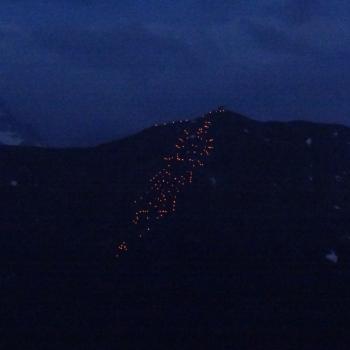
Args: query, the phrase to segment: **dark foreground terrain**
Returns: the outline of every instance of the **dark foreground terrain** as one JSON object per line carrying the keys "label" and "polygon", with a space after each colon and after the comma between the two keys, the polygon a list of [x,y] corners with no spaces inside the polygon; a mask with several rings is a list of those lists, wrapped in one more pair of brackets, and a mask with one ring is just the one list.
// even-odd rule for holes
{"label": "dark foreground terrain", "polygon": [[0,343],[7,349],[186,349],[348,349],[346,337],[350,323],[350,200],[350,129],[343,126],[298,122],[280,123],[274,122],[260,123],[228,111],[212,113],[211,136],[214,140],[215,149],[206,162],[194,175],[193,180],[179,195],[176,212],[155,224],[151,234],[119,258],[115,258],[119,242],[135,236],[135,227],[131,223],[134,213],[133,201],[148,189],[150,178],[163,167],[163,157],[173,152],[174,146],[183,129],[201,123],[202,119],[151,128],[127,139],[89,149],[54,149],[11,147],[0,147],[1,236],[0,273],[1,312]]}

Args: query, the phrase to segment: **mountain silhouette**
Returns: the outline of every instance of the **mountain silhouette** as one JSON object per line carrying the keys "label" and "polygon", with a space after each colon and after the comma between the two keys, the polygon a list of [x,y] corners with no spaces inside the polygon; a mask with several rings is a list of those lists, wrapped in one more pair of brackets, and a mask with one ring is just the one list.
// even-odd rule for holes
{"label": "mountain silhouette", "polygon": [[349,316],[349,281],[350,223],[348,219],[350,186],[350,129],[344,126],[297,121],[289,122],[258,122],[221,107],[197,119],[154,126],[128,138],[91,148],[59,149],[0,147],[2,215],[2,234],[0,240],[2,251],[1,284],[5,299],[6,335],[17,335],[28,348],[44,345],[48,348],[104,348],[112,344],[126,344],[124,348],[155,348],[165,342],[168,348],[237,348],[261,349],[282,347],[286,349],[299,348],[343,341]]}

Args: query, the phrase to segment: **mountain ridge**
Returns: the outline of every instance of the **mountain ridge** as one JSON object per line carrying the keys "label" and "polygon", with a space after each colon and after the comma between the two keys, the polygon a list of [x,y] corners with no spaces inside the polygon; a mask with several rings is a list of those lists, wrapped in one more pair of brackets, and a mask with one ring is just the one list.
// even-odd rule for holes
{"label": "mountain ridge", "polygon": [[[148,237],[128,251],[119,259],[115,259],[119,243],[138,232],[132,223],[135,211],[134,200],[147,191],[153,176],[167,164],[164,158],[173,155],[179,138],[190,124],[195,131],[200,127],[204,119],[155,127],[115,143],[87,149],[0,148],[0,160],[3,165],[0,181],[2,199],[6,205],[2,211],[3,233],[1,237],[3,285],[9,296],[5,311],[9,318],[9,327],[22,334],[31,334],[37,342],[59,348],[73,339],[82,348],[87,339],[91,345],[125,342],[132,347],[171,341],[172,348],[219,347],[228,348],[234,344],[251,349],[267,348],[277,344],[286,348],[306,344],[312,339],[314,347],[331,340],[330,332],[338,332],[338,340],[345,339],[341,331],[348,324],[350,273],[350,224],[348,218],[350,207],[350,129],[338,125],[262,122],[234,117],[229,111],[214,111],[211,130],[214,149],[204,165],[194,174],[192,182],[177,197],[177,212],[157,224]],[[40,309],[34,322],[32,314]],[[69,329],[64,322],[71,319]]]}

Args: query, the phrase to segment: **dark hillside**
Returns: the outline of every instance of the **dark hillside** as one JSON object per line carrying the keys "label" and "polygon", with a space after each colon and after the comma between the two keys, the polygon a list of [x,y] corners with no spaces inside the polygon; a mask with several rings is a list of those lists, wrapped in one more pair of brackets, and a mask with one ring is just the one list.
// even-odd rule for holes
{"label": "dark hillside", "polygon": [[[94,148],[58,150],[32,148],[2,147],[0,151],[0,188],[2,201],[1,270],[0,280],[5,326],[2,333],[13,335],[23,343],[23,348],[100,349],[118,346],[122,349],[153,348],[166,343],[165,348],[266,349],[307,349],[331,346],[338,349],[345,344],[345,333],[349,324],[350,255],[350,129],[343,126],[295,122],[286,123],[258,122],[228,111],[219,110],[191,122],[185,122],[153,127],[126,139]],[[163,158],[174,152],[174,146],[184,129],[195,130],[209,117],[212,123],[209,133],[213,140],[214,150],[194,173],[192,181],[178,195],[176,212],[153,224],[150,234],[129,248],[119,259],[115,259],[118,242],[132,240],[139,231],[131,222],[135,211],[134,200],[148,191],[149,181],[165,164]]]}

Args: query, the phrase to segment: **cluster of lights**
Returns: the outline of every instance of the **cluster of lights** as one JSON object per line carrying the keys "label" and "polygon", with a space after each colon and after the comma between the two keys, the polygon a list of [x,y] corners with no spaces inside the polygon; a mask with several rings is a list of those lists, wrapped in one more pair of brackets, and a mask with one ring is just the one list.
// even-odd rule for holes
{"label": "cluster of lights", "polygon": [[[211,153],[214,148],[214,139],[209,136],[209,131],[212,124],[212,115],[224,112],[224,108],[219,108],[218,110],[211,112],[204,116],[203,121],[199,127],[186,127],[178,139],[175,145],[174,154],[163,157],[164,167],[149,180],[149,187],[145,194],[134,201],[137,208],[131,223],[137,227],[137,239],[145,238],[145,234],[149,233],[157,222],[176,211],[178,194],[184,190],[185,186],[192,183],[195,170],[205,165],[205,160]],[[118,245],[116,257],[118,258],[124,253],[128,251],[128,244],[124,241]]]}
{"label": "cluster of lights", "polygon": [[118,245],[118,253],[116,255],[117,259],[119,257],[121,253],[129,251],[128,250],[128,246],[126,242],[124,241],[122,242]]}

